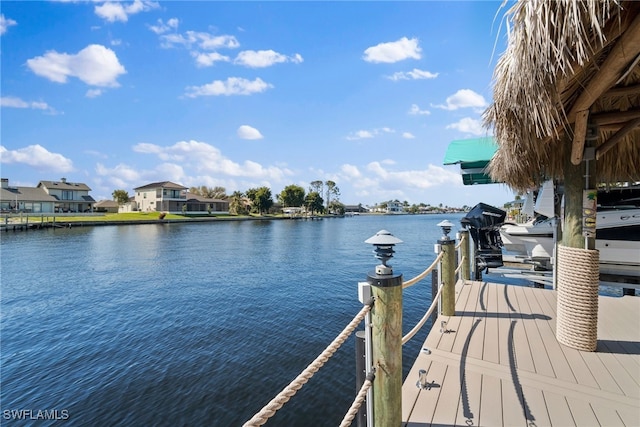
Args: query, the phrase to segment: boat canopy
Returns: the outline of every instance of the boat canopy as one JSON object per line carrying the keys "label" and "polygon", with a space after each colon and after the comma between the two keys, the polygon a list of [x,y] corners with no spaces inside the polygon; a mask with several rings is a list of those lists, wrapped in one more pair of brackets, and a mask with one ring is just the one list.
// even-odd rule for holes
{"label": "boat canopy", "polygon": [[493,137],[482,137],[473,139],[455,140],[450,143],[447,149],[443,163],[445,165],[460,164],[463,181],[464,185],[497,183],[488,174],[486,169],[490,161],[497,150],[497,146]]}

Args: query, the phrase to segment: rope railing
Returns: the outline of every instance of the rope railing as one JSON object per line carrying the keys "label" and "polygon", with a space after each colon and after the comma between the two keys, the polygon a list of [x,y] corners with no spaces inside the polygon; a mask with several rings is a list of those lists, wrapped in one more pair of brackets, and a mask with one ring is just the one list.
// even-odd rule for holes
{"label": "rope railing", "polygon": [[424,271],[417,276],[409,280],[403,282],[402,287],[404,289],[413,285],[425,278],[434,268],[440,261],[445,253],[441,252],[436,258],[432,264]]}
{"label": "rope railing", "polygon": [[339,427],[347,427],[351,426],[353,420],[357,414],[362,404],[365,400],[368,391],[371,387],[373,383],[374,377],[374,373],[369,373],[366,378],[355,399],[342,421]]}
{"label": "rope railing", "polygon": [[454,274],[457,275],[458,275],[461,269],[466,261],[466,256],[463,256],[460,260],[459,266],[455,269]]}
{"label": "rope railing", "polygon": [[424,325],[428,319],[433,313],[438,304],[438,301],[442,293],[444,286],[440,285],[439,289],[437,293],[434,297],[431,305],[425,314],[422,318],[411,331],[406,334],[402,339],[402,345],[409,341]]}
{"label": "rope railing", "polygon": [[373,305],[373,298],[371,298],[353,319],[324,351],[304,370],[287,386],[275,397],[248,421],[242,427],[253,427],[260,426],[266,423],[269,418],[273,417],[278,410],[294,396],[297,392],[328,360],[346,340],[360,323],[371,309]]}

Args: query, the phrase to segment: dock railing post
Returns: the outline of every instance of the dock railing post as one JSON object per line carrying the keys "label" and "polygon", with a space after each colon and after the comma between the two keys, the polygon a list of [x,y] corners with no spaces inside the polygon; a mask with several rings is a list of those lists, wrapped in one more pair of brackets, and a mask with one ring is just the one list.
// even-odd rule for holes
{"label": "dock railing post", "polygon": [[444,253],[441,264],[443,288],[442,297],[442,314],[445,316],[455,316],[455,240],[452,240],[448,235],[453,225],[450,221],[444,220],[437,225],[443,229],[443,235],[437,244],[441,245],[441,249]]}
{"label": "dock railing post", "polygon": [[462,266],[460,270],[460,278],[466,280],[470,280],[470,262],[469,233],[469,229],[464,228],[459,231],[460,241],[460,259],[462,263]]}
{"label": "dock railing post", "polygon": [[376,376],[373,385],[373,426],[400,426],[402,422],[402,285],[402,274],[394,274],[391,266],[386,263],[393,255],[393,245],[403,242],[384,229],[364,242],[374,245],[376,257],[383,263],[375,267],[375,271],[367,273],[367,282],[372,286],[372,295],[375,302],[371,312],[372,318],[372,362]]}

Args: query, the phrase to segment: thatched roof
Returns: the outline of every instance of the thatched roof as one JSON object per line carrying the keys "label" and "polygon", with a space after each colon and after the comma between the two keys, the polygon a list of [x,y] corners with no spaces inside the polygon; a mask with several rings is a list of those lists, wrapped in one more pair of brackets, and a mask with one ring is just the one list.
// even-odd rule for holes
{"label": "thatched roof", "polygon": [[489,167],[491,175],[496,181],[503,181],[516,190],[524,190],[550,177],[562,180],[565,156],[570,156],[573,164],[582,162],[585,142],[596,136],[597,182],[604,183],[640,180],[640,2],[607,0],[587,1],[563,0],[519,0],[505,15],[509,30],[507,49],[499,60],[495,70],[493,103],[485,113],[485,124],[493,127],[498,149]]}

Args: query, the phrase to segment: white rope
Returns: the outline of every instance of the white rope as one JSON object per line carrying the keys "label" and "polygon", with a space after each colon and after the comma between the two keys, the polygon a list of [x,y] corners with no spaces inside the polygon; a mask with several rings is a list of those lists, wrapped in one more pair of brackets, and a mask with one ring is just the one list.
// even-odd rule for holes
{"label": "white rope", "polygon": [[339,427],[350,427],[353,421],[366,397],[367,392],[372,385],[373,378],[373,374],[369,374],[363,384],[352,404],[342,421]]}
{"label": "white rope", "polygon": [[457,275],[466,261],[466,256],[463,256],[460,261],[459,265],[454,272],[454,275]]}
{"label": "white rope", "polygon": [[403,281],[402,288],[404,289],[408,287],[413,285],[426,277],[433,269],[442,258],[444,256],[444,252],[440,252],[440,253],[436,258],[432,264],[424,271],[417,276],[411,279],[404,282]]}
{"label": "white rope", "polygon": [[436,295],[433,299],[431,306],[422,318],[414,328],[402,338],[402,345],[409,341],[421,328],[432,314],[435,308],[436,308],[444,286],[441,285]]}
{"label": "white rope", "polygon": [[293,397],[296,393],[326,362],[344,342],[360,323],[371,309],[373,303],[373,299],[371,299],[325,350],[300,374],[286,387],[275,397],[247,422],[242,427],[254,427],[263,425],[286,403]]}

